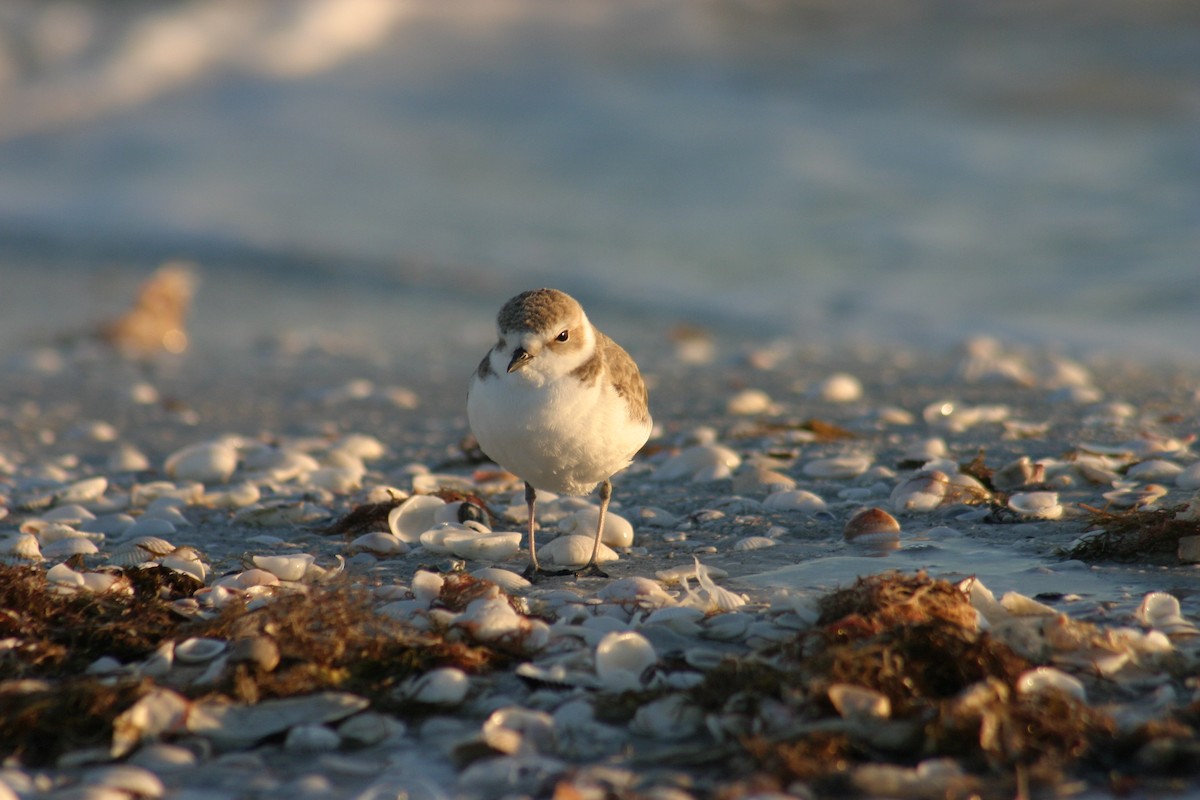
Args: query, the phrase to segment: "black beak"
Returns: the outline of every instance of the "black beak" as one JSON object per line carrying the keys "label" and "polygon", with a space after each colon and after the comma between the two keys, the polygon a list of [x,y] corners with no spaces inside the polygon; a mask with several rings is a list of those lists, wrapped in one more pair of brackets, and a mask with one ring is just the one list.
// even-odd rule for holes
{"label": "black beak", "polygon": [[511,373],[520,368],[532,357],[524,348],[517,348],[514,352],[512,358],[509,363],[506,372]]}

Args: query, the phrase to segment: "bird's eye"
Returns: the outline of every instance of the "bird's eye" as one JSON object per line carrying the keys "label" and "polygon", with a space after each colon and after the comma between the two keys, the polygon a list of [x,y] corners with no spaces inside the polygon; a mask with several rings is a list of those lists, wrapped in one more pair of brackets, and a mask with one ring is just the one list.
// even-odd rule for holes
{"label": "bird's eye", "polygon": [[556,341],[560,342],[564,342],[568,341],[569,337],[569,330],[565,329],[561,332],[560,332],[556,338]]}

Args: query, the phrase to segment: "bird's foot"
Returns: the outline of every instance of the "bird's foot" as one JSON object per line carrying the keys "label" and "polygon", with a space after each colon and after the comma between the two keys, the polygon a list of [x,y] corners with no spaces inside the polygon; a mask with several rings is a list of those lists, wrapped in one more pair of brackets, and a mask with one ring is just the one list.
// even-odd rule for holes
{"label": "bird's foot", "polygon": [[583,568],[573,573],[577,577],[594,577],[607,578],[611,576],[599,568],[596,562],[591,562]]}
{"label": "bird's foot", "polygon": [[573,574],[571,570],[566,569],[560,570],[550,570],[544,569],[531,563],[525,569],[521,575],[532,583],[538,583],[542,578],[553,577],[559,577]]}

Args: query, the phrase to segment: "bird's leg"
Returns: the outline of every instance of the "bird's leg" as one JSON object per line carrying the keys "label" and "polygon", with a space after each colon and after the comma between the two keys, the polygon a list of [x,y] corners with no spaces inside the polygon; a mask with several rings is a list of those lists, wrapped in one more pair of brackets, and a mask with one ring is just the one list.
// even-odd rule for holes
{"label": "bird's leg", "polygon": [[604,528],[607,511],[612,492],[612,487],[610,479],[605,479],[600,488],[600,507],[598,518],[597,529],[590,558],[587,564],[576,575],[580,577],[586,576],[609,577],[606,573],[599,568],[597,562],[598,549]]}
{"label": "bird's leg", "polygon": [[535,535],[535,518],[536,490],[529,482],[525,482],[525,496],[528,512],[528,536],[530,555],[530,562],[524,571],[522,576],[535,583],[540,576],[553,576],[570,574],[570,570],[556,571],[548,571],[541,568],[537,558]]}

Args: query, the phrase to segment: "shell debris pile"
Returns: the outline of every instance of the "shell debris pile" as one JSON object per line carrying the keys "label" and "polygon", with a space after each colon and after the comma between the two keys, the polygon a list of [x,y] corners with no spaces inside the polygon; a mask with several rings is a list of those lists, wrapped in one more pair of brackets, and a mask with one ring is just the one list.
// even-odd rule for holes
{"label": "shell debris pile", "polygon": [[[715,346],[703,361],[644,366],[688,377],[656,383],[657,436],[618,477],[598,557],[613,578],[524,578],[526,509],[521,480],[482,460],[437,398],[388,399],[372,379],[335,372],[323,383],[275,400],[263,420],[198,392],[185,406],[140,375],[136,392],[117,392],[112,421],[49,405],[0,403],[0,719],[1,783],[21,797],[45,790],[142,796],[241,790],[248,769],[264,795],[289,791],[301,773],[335,793],[494,798],[512,795],[749,796],[942,796],[1095,787],[1129,791],[1195,784],[1200,660],[1200,596],[1187,588],[1200,557],[1196,404],[1183,394],[1148,404],[1127,381],[1123,396],[1079,363],[973,341],[962,358],[919,386],[903,385],[888,363],[839,358],[806,368],[781,349],[723,361]],[[587,561],[598,514],[597,499],[538,494],[542,560],[569,569]]]}

